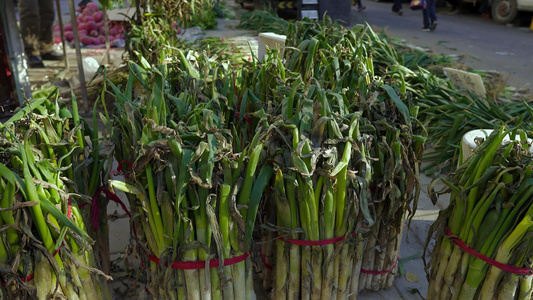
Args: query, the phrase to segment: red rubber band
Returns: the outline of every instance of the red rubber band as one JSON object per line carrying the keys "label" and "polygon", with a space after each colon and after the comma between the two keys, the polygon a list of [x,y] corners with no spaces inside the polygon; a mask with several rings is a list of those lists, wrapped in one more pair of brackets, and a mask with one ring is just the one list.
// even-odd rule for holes
{"label": "red rubber band", "polygon": [[[243,120],[249,123],[249,124],[253,124],[253,120],[248,116],[246,114],[243,118]],[[236,118],[237,117],[241,116],[240,115],[240,114],[237,110],[235,113]]]}
{"label": "red rubber band", "polygon": [[[129,178],[133,173],[134,168],[132,163],[127,161],[121,161],[118,166],[116,171],[114,171],[110,172],[110,175],[123,175],[127,178]],[[127,165],[130,167],[131,173],[126,174],[126,173],[123,172],[122,167],[125,163]]]}
{"label": "red rubber band", "polygon": [[[91,224],[92,228],[96,231],[99,225],[99,221],[100,207],[98,203],[98,199],[99,195],[103,192],[108,199],[120,205],[126,214],[131,218],[131,214],[124,203],[120,199],[117,195],[109,191],[109,190],[102,186],[97,190],[92,199],[92,204],[91,202],[92,210],[91,216],[92,214]],[[135,228],[132,229],[136,235]]]}
{"label": "red rubber band", "polygon": [[264,253],[263,255],[263,250],[261,245],[260,250],[260,257],[263,264],[267,269],[272,270],[273,270],[273,266],[272,265],[267,263],[265,257]]}
{"label": "red rubber band", "polygon": [[21,278],[22,281],[25,282],[31,281],[34,277],[34,276],[35,275],[31,274],[25,278]]}
{"label": "red rubber band", "polygon": [[474,249],[470,247],[463,241],[451,232],[451,230],[447,227],[445,230],[446,237],[452,242],[468,253],[506,272],[518,275],[533,275],[533,270],[526,268],[522,268],[501,263],[490,258],[480,253]]}
{"label": "red rubber band", "polygon": [[[205,261],[186,261],[184,262],[175,260],[170,266],[173,269],[189,270],[204,269],[205,267]],[[229,266],[243,261],[249,257],[249,253],[244,253],[244,254],[234,257],[229,258],[224,260],[223,266]],[[218,259],[214,259],[209,261],[209,268],[214,268],[219,267],[220,264]],[[148,257],[153,262],[159,265],[160,260],[156,257],[150,254]]]}
{"label": "red rubber band", "polygon": [[396,267],[398,263],[399,259],[399,257],[397,257],[393,266],[391,269],[387,270],[380,271],[368,270],[361,268],[360,272],[364,274],[368,274],[377,275],[387,274],[393,271]]}
{"label": "red rubber band", "polygon": [[67,218],[69,219],[71,218],[72,204],[72,200],[69,196],[68,200],[67,213]]}
{"label": "red rubber band", "polygon": [[302,246],[319,246],[333,244],[344,240],[354,236],[356,235],[356,232],[353,233],[349,235],[338,237],[330,239],[315,241],[303,240],[293,239],[283,238],[283,237],[276,234],[280,240],[284,241],[291,244]]}
{"label": "red rubber band", "polygon": [[[25,283],[30,281],[33,280],[34,276],[35,275],[31,274],[29,275],[25,278],[20,278],[22,282],[24,282]],[[6,285],[6,282],[2,282],[1,285],[4,286]],[[11,284],[13,286],[14,284],[15,283]]]}
{"label": "red rubber band", "polygon": [[[370,186],[369,189],[371,192],[375,192],[378,191],[378,188],[375,186]],[[380,190],[381,192],[381,188],[379,188],[379,192]]]}

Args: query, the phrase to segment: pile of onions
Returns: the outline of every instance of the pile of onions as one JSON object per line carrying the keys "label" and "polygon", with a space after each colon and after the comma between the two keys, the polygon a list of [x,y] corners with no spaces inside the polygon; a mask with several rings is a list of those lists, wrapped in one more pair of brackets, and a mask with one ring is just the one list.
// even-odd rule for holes
{"label": "pile of onions", "polygon": [[[105,44],[105,37],[104,16],[103,11],[100,11],[97,4],[92,2],[89,2],[80,15],[76,17],[79,32],[80,42],[85,46],[94,45],[96,46]],[[124,39],[124,29],[121,21],[108,21],[109,31],[109,41],[112,42],[117,39]],[[72,42],[74,39],[73,29],[71,24],[66,24],[64,27],[65,38],[67,42]],[[54,43],[61,43],[60,33],[60,29],[57,24],[54,28]]]}

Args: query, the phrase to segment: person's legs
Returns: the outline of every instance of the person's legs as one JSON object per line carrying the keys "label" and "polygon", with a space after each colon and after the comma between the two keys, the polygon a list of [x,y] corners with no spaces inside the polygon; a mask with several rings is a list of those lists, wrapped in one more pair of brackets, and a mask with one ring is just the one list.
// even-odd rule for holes
{"label": "person's legs", "polygon": [[392,9],[393,12],[398,12],[402,10],[402,0],[394,0],[393,6]]}
{"label": "person's legs", "polygon": [[427,9],[423,9],[423,24],[425,30],[425,28],[429,29],[430,24],[429,19],[429,7],[425,8]]}
{"label": "person's legs", "polygon": [[432,31],[436,29],[437,25],[437,21],[435,4],[436,0],[426,0],[426,7],[424,17],[424,28],[428,28]]}
{"label": "person's legs", "polygon": [[436,5],[435,0],[428,0],[429,2],[428,4],[429,16],[431,23],[436,23],[437,19],[436,12]]}
{"label": "person's legs", "polygon": [[356,0],[357,5],[358,9],[359,12],[365,9],[366,7],[362,5],[361,0]]}
{"label": "person's legs", "polygon": [[38,0],[20,0],[19,3],[20,30],[24,45],[24,49],[25,53],[28,57],[32,55],[39,55],[39,37],[37,34],[39,31],[39,13]]}
{"label": "person's legs", "polygon": [[50,52],[53,48],[53,24],[55,19],[54,0],[39,0],[39,13],[40,17],[39,36],[39,49],[41,54]]}

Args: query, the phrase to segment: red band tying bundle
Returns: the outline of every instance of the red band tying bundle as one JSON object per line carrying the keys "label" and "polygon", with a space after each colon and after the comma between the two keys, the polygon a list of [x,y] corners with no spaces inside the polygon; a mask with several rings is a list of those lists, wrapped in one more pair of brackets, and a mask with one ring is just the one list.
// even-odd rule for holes
{"label": "red band tying bundle", "polygon": [[264,253],[263,255],[263,249],[261,245],[260,250],[260,257],[263,264],[267,269],[272,270],[273,270],[273,266],[272,265],[267,263],[265,257]]}
{"label": "red band tying bundle", "polygon": [[[243,120],[249,123],[249,124],[253,124],[253,120],[248,116],[246,114],[243,118]],[[239,117],[240,116],[240,112],[236,111],[235,114],[235,116]]]}
{"label": "red band tying bundle", "polygon": [[445,233],[447,238],[452,242],[468,253],[506,272],[518,275],[533,275],[533,270],[527,268],[523,268],[512,266],[502,263],[496,261],[480,253],[474,249],[470,247],[463,241],[451,232],[450,228],[445,228]]}
{"label": "red band tying bundle", "polygon": [[[31,274],[29,275],[25,278],[20,278],[21,281],[25,283],[30,281],[33,280],[34,276],[35,275]],[[2,282],[1,285],[4,286],[7,284],[4,282]],[[12,285],[14,285],[13,283]]]}
{"label": "red band tying bundle", "polygon": [[[186,261],[184,262],[175,260],[170,266],[173,269],[189,270],[204,269],[206,265],[206,261]],[[249,257],[249,253],[244,253],[244,254],[234,257],[229,258],[224,260],[223,266],[229,266],[243,261]],[[209,261],[209,268],[219,267],[220,263],[218,259],[214,259]],[[156,257],[152,255],[149,255],[149,259],[153,262],[159,265],[160,260]]]}
{"label": "red band tying bundle", "polygon": [[72,205],[72,200],[69,196],[68,200],[67,213],[67,218],[70,219],[71,219]]}
{"label": "red band tying bundle", "polygon": [[[128,178],[133,174],[134,168],[132,163],[127,161],[121,161],[118,166],[116,171],[114,171],[110,172],[110,175],[115,175],[120,174],[118,175],[123,175],[127,178]],[[122,169],[122,167],[124,164],[128,165],[131,171],[127,175]]]}
{"label": "red band tying bundle", "polygon": [[344,240],[354,236],[356,235],[356,232],[352,233],[352,234],[335,238],[323,240],[316,241],[304,240],[292,239],[284,238],[278,235],[279,239],[285,242],[296,245],[303,246],[319,246],[333,244]]}
{"label": "red band tying bundle", "polygon": [[[125,205],[116,194],[113,193],[104,187],[100,187],[94,195],[92,199],[92,204],[91,202],[92,210],[92,216],[91,225],[94,230],[97,230],[99,223],[100,207],[98,203],[98,198],[102,192],[103,192],[108,199],[120,205],[127,215],[131,218],[131,214]],[[82,207],[82,205],[79,206]],[[84,206],[87,204],[83,205]],[[134,230],[135,232],[135,227]]]}
{"label": "red band tying bundle", "polygon": [[33,280],[34,276],[35,275],[31,274],[25,278],[21,278],[21,279],[23,282],[27,282]]}
{"label": "red band tying bundle", "polygon": [[371,186],[370,185],[369,190],[372,192],[379,192],[383,189],[381,187]]}
{"label": "red band tying bundle", "polygon": [[396,267],[398,263],[399,259],[399,257],[397,257],[393,266],[391,269],[387,270],[380,271],[368,270],[361,268],[360,272],[364,274],[378,275],[387,274],[393,271]]}

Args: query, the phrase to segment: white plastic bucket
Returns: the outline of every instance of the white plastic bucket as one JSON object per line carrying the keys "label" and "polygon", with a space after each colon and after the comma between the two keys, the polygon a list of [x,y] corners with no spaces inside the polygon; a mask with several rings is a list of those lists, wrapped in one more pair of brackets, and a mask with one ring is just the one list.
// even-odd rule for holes
{"label": "white plastic bucket", "polygon": [[[467,160],[472,155],[474,150],[477,146],[476,142],[476,138],[481,138],[485,139],[495,130],[491,129],[475,129],[477,130],[472,130],[463,135],[461,146],[461,151],[462,155],[459,164]],[[502,142],[503,145],[511,141],[509,135],[506,135]],[[531,145],[533,141],[531,138],[527,138],[528,142]],[[516,134],[515,140],[520,140],[520,136]],[[533,152],[533,146],[530,146],[530,152]]]}
{"label": "white plastic bucket", "polygon": [[267,51],[267,46],[269,50],[270,49],[278,48],[281,57],[283,57],[284,47],[285,49],[286,36],[277,34],[270,32],[266,33],[260,33],[258,36],[258,59],[262,62],[265,55]]}

